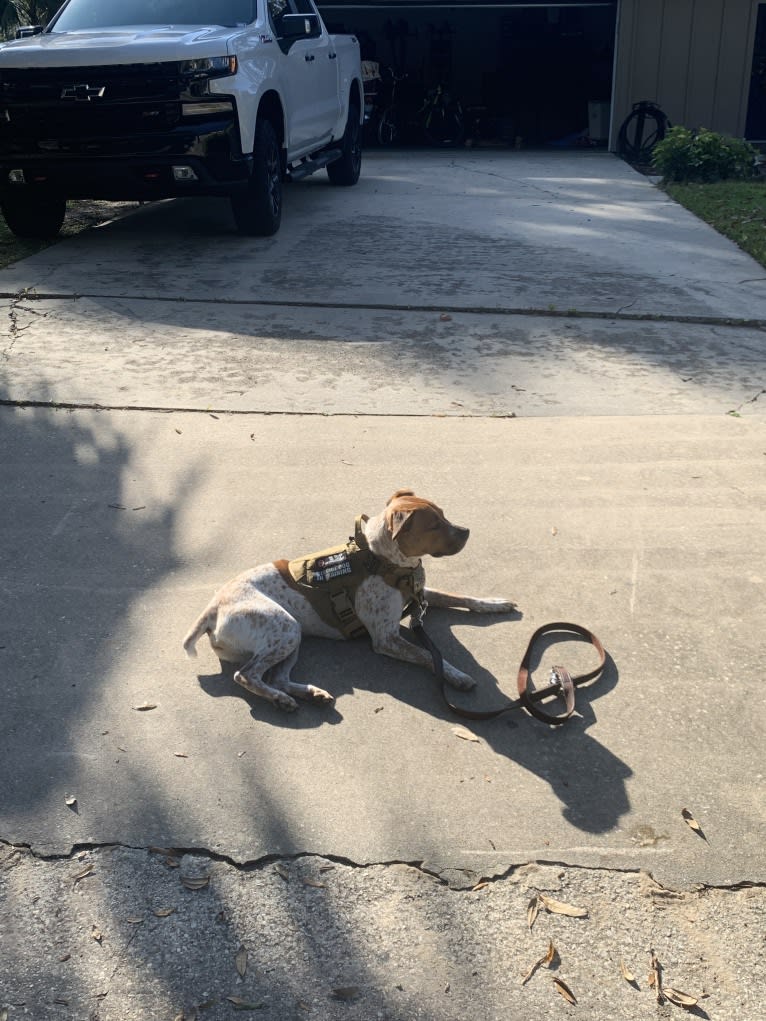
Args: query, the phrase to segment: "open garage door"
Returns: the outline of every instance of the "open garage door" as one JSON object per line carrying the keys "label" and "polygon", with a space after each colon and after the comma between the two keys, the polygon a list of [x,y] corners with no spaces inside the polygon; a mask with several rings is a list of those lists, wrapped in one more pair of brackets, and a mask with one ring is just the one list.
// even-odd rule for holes
{"label": "open garage door", "polygon": [[[421,145],[439,141],[427,132],[429,102],[460,108],[462,131],[442,130],[444,144],[492,145],[518,147],[607,145],[612,88],[617,0],[598,2],[525,3],[458,0],[450,5],[422,0],[318,0],[319,7],[331,31],[354,32],[359,38],[368,72],[380,69],[381,81],[369,80],[367,91],[374,102],[367,130],[367,142]],[[381,114],[394,103],[397,121],[392,132],[379,131]]]}

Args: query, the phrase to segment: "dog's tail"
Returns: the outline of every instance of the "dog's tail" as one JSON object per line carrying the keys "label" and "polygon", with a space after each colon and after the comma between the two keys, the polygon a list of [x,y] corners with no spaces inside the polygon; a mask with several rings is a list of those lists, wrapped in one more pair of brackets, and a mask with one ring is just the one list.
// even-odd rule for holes
{"label": "dog's tail", "polygon": [[199,639],[205,634],[211,632],[214,625],[214,621],[210,612],[207,609],[196,622],[189,633],[184,640],[183,647],[187,655],[191,658],[195,658],[197,654],[195,646]]}

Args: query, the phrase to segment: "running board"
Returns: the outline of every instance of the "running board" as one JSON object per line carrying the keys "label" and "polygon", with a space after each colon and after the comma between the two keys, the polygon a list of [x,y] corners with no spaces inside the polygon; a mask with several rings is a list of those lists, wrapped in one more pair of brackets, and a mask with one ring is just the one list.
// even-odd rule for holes
{"label": "running board", "polygon": [[342,149],[330,149],[319,153],[316,157],[303,161],[295,167],[288,170],[288,175],[290,180],[295,181],[302,179],[325,167],[338,159],[342,156]]}

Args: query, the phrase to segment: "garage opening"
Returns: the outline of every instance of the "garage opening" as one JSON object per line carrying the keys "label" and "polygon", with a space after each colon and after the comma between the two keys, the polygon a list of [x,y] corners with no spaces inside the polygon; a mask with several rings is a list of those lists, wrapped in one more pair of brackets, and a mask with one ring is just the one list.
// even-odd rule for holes
{"label": "garage opening", "polygon": [[425,144],[501,146],[520,148],[547,146],[574,147],[606,146],[608,140],[616,28],[616,2],[569,2],[551,3],[475,2],[440,3],[399,0],[319,0],[318,4],[330,31],[353,32],[359,38],[366,77],[367,117],[365,136],[368,144],[421,145]]}

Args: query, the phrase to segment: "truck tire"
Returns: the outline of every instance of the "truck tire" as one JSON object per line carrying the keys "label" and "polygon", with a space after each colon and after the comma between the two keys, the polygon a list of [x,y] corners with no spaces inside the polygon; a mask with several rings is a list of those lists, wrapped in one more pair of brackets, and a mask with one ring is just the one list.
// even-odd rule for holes
{"label": "truck tire", "polygon": [[15,236],[24,239],[48,240],[57,236],[63,223],[66,210],[66,199],[62,196],[40,193],[36,192],[6,195],[0,201],[0,209],[8,227]]}
{"label": "truck tire", "polygon": [[354,186],[358,181],[360,176],[362,157],[362,134],[358,107],[352,102],[349,107],[348,117],[341,145],[342,154],[340,158],[329,164],[326,169],[331,184],[338,186]]}
{"label": "truck tire", "polygon": [[277,232],[281,223],[282,205],[282,170],[280,149],[275,130],[270,121],[263,119],[257,122],[254,139],[251,177],[245,192],[231,197],[232,211],[237,229],[241,234],[251,236],[271,236]]}

